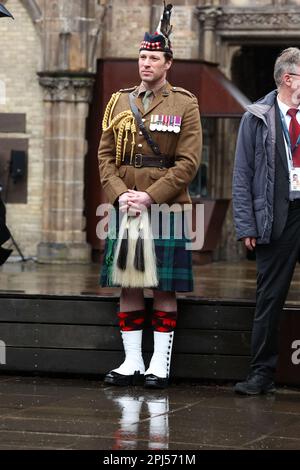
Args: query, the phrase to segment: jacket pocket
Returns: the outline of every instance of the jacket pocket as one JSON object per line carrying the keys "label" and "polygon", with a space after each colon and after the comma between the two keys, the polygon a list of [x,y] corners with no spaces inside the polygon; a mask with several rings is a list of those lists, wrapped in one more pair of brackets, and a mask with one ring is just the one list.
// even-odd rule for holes
{"label": "jacket pocket", "polygon": [[255,212],[260,210],[264,209],[265,205],[265,197],[263,196],[256,198],[253,200],[253,204],[254,210]]}
{"label": "jacket pocket", "polygon": [[168,171],[168,169],[164,168],[165,169],[155,168],[151,168],[150,171],[149,175],[152,180],[156,180],[164,176],[165,176]]}
{"label": "jacket pocket", "polygon": [[121,165],[119,168],[119,175],[122,179],[124,177],[127,171],[127,166],[125,165]]}
{"label": "jacket pocket", "polygon": [[263,196],[257,198],[253,200],[254,213],[255,217],[256,225],[258,236],[262,236],[264,229],[266,221],[265,201],[265,197]]}

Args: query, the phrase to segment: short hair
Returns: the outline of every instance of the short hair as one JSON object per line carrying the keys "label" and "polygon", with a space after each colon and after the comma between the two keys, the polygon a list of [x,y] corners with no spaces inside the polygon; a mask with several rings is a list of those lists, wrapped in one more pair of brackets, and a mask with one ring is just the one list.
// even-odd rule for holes
{"label": "short hair", "polygon": [[282,51],[276,60],[274,68],[274,78],[275,82],[278,87],[282,85],[282,78],[284,73],[296,73],[296,67],[300,65],[300,49],[296,47],[291,47]]}
{"label": "short hair", "polygon": [[170,52],[164,52],[164,55],[166,62],[173,60],[173,54]]}

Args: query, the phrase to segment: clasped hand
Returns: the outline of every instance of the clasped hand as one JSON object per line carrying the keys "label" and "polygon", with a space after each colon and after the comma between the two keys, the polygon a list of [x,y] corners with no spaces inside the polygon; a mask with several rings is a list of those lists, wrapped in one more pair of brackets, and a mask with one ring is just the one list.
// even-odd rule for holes
{"label": "clasped hand", "polygon": [[135,214],[135,215],[139,215],[142,211],[146,209],[153,203],[153,199],[151,197],[148,193],[142,191],[138,191],[129,189],[127,192],[122,194],[119,198],[119,206],[121,211],[124,212],[129,211]]}

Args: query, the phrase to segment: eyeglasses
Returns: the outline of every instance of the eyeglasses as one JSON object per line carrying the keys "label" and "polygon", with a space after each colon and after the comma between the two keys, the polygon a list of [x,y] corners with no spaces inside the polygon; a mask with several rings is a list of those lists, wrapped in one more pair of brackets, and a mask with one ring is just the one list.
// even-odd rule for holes
{"label": "eyeglasses", "polygon": [[289,75],[300,76],[300,74],[293,73],[287,72]]}

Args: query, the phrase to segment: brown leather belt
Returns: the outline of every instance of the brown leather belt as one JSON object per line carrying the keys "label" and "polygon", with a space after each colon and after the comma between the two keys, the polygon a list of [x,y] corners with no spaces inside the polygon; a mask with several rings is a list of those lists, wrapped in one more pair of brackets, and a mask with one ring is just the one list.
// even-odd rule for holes
{"label": "brown leather belt", "polygon": [[124,160],[122,161],[121,165],[130,165],[136,168],[148,167],[169,168],[174,166],[174,158],[167,155],[154,156],[152,155],[135,154],[132,159],[132,162],[130,162],[130,156],[126,155]]}

